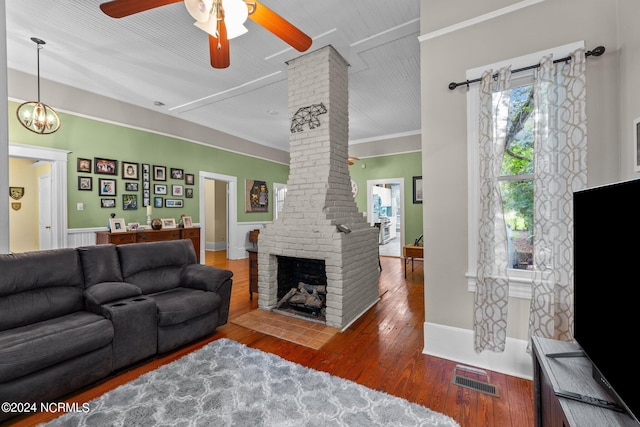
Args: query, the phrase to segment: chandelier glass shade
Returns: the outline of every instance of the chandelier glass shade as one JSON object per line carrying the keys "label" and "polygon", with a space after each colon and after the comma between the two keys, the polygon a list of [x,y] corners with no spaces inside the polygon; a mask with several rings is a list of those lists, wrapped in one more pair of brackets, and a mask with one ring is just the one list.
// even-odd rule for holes
{"label": "chandelier glass shade", "polygon": [[46,42],[32,36],[31,40],[35,42],[37,46],[37,51],[38,65],[37,72],[38,94],[38,100],[25,102],[19,106],[16,112],[19,122],[26,128],[34,133],[43,134],[50,134],[56,132],[60,127],[61,122],[59,117],[55,110],[44,103],[40,102],[40,80],[39,51]]}

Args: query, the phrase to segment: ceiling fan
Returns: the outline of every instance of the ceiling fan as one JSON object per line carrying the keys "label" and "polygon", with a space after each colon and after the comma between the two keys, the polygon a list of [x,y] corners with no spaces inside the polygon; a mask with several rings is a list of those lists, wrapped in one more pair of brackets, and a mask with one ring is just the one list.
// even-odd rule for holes
{"label": "ceiling fan", "polygon": [[209,34],[210,65],[215,68],[226,68],[230,65],[229,50],[229,40],[247,32],[244,22],[248,18],[265,28],[300,52],[306,51],[312,44],[311,38],[279,15],[258,1],[252,0],[114,0],[100,4],[100,9],[107,15],[114,18],[121,18],[159,7],[183,1],[188,11],[196,21],[194,24]]}

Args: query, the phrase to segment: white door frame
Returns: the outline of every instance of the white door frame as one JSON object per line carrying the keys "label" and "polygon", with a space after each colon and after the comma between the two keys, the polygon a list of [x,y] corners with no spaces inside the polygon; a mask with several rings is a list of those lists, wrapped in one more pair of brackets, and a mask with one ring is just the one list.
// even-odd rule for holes
{"label": "white door frame", "polygon": [[51,210],[52,229],[51,240],[51,244],[52,248],[62,248],[67,247],[67,217],[68,213],[67,206],[67,158],[69,151],[42,147],[32,146],[14,143],[9,143],[9,157],[24,158],[51,162],[51,195],[52,199]]}
{"label": "white door frame", "polygon": [[199,171],[199,211],[201,240],[200,251],[200,260],[203,265],[205,262],[206,250],[204,242],[206,242],[206,214],[205,209],[206,205],[205,200],[205,180],[209,179],[211,180],[227,182],[227,192],[226,196],[227,202],[227,246],[226,250],[228,259],[238,259],[244,257],[244,248],[242,248],[242,257],[236,256],[236,246],[234,243],[237,237],[237,177],[219,174],[203,171]]}
{"label": "white door frame", "polygon": [[52,231],[51,225],[52,211],[51,207],[52,201],[52,185],[51,174],[38,175],[38,234],[39,250],[45,250],[52,249],[52,245],[51,241]]}
{"label": "white door frame", "polygon": [[391,178],[387,179],[379,179],[367,180],[367,220],[370,224],[373,216],[372,207],[372,187],[376,185],[395,184],[400,184],[400,196],[401,218],[400,235],[401,249],[404,245],[405,239],[404,240],[405,230],[405,206],[404,178]]}

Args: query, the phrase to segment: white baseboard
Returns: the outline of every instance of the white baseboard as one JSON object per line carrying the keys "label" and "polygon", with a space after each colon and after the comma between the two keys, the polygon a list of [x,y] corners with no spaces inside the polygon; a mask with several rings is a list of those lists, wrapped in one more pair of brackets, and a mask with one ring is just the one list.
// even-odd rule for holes
{"label": "white baseboard", "polygon": [[504,352],[500,353],[489,351],[485,351],[477,354],[474,349],[474,331],[449,326],[424,322],[424,344],[423,353],[433,356],[452,360],[460,363],[531,380],[533,376],[533,366],[532,355],[526,351],[528,341],[507,338]]}

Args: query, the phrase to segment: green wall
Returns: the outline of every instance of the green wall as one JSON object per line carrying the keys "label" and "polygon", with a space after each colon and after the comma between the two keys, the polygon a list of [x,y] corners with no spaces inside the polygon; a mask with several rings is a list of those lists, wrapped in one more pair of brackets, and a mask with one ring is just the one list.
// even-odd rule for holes
{"label": "green wall", "polygon": [[[68,229],[81,228],[104,227],[111,212],[128,222],[146,223],[146,210],[142,205],[142,172],[140,167],[138,181],[122,180],[121,162],[166,166],[168,175],[171,168],[183,169],[185,174],[195,174],[195,186],[183,186],[194,189],[194,198],[176,197],[184,201],[184,208],[153,208],[153,217],[173,217],[178,221],[181,214],[191,216],[194,222],[200,222],[198,204],[198,172],[202,171],[237,177],[237,190],[238,222],[267,222],[273,219],[273,197],[272,186],[274,182],[287,183],[289,166],[231,152],[176,138],[68,114],[60,113],[62,126],[56,133],[49,135],[38,135],[23,128],[18,122],[14,113],[19,104],[9,101],[9,142],[71,151],[68,157]],[[412,177],[421,175],[421,153],[415,152],[362,159],[349,168],[351,175],[360,188],[356,201],[360,212],[366,212],[366,181],[372,179],[405,178],[405,244],[410,243],[422,233],[422,204],[413,204]],[[264,213],[245,213],[244,179],[265,180],[269,189],[269,211]],[[77,158],[95,159],[95,157],[118,160],[118,176],[77,172]],[[117,183],[116,209],[100,208],[99,178],[115,179]],[[123,210],[122,194],[138,194],[138,210]],[[78,191],[78,176],[91,176],[93,180],[93,191]],[[151,175],[151,200],[153,204],[153,183],[167,184],[170,195],[172,183],[185,185],[184,181],[173,180],[168,177],[166,182],[156,182]],[[139,192],[125,192],[125,182],[139,182]],[[79,212],[76,205],[81,202],[85,209]]]}
{"label": "green wall", "polygon": [[[191,216],[194,222],[200,222],[198,204],[198,172],[202,171],[237,177],[237,188],[238,222],[272,221],[273,194],[269,194],[269,213],[245,213],[244,179],[265,180],[271,191],[273,182],[286,183],[289,167],[285,165],[223,150],[208,146],[150,132],[130,128],[68,114],[60,113],[62,126],[56,133],[49,135],[39,135],[22,128],[14,113],[19,104],[9,101],[9,142],[66,150],[70,151],[68,158],[68,228],[105,227],[109,213],[115,212],[117,217],[124,218],[126,223],[135,222],[146,224],[146,208],[142,207],[142,180],[134,181],[122,180],[121,161],[166,166],[168,175],[171,168],[179,168],[195,176],[195,186],[184,186],[195,189],[193,198],[171,197],[171,184],[185,184],[184,180],[180,181],[168,177],[166,182],[155,182],[151,176],[151,198],[153,203],[153,183],[168,184],[169,198],[184,199],[184,208],[153,208],[153,217],[174,217],[178,221],[181,214]],[[77,158],[90,158],[96,157],[118,160],[118,176],[77,172]],[[116,209],[101,208],[98,187],[99,178],[115,179],[117,184]],[[138,194],[138,210],[123,210],[122,194]],[[78,175],[93,177],[93,191],[78,191]],[[125,192],[125,182],[139,182],[139,192]],[[76,205],[81,201],[84,205],[84,211],[78,211]],[[139,177],[143,174],[140,168]]]}
{"label": "green wall", "polygon": [[[422,204],[413,204],[413,176],[422,176],[422,161],[420,152],[400,154],[366,158],[357,161],[349,168],[352,179],[358,184],[359,190],[355,199],[361,213],[367,211],[367,180],[376,180],[396,178],[404,178],[404,202],[405,224],[405,244],[412,243],[417,237],[423,233],[422,220]],[[362,169],[362,165],[367,166]]]}

